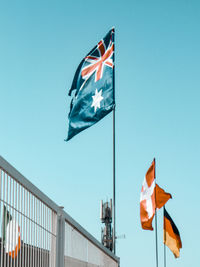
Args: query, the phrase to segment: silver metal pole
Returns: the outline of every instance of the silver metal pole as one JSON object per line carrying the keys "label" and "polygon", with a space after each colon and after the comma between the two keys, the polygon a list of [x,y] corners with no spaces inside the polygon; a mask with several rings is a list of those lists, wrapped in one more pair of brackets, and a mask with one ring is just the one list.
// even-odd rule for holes
{"label": "silver metal pole", "polygon": [[39,201],[39,233],[40,247],[40,267],[41,267],[41,259],[42,251],[41,253],[42,245],[42,232],[41,223],[42,219],[41,221],[42,217],[41,210],[41,201]]}
{"label": "silver metal pole", "polygon": [[[16,238],[14,235],[14,234],[14,230],[16,231],[18,232],[18,228],[16,229],[17,224],[18,226],[17,217],[17,184],[13,179],[13,218],[15,213],[15,223],[14,227],[16,228],[13,230],[13,238]],[[15,248],[14,249],[14,267],[17,265],[17,266],[18,267],[17,263],[19,262],[18,261],[18,237],[17,240],[17,252]],[[16,258],[17,260],[17,261],[16,263]]]}
{"label": "silver metal pole", "polygon": [[[14,180],[11,179],[11,176],[10,179],[10,215],[13,217],[12,218],[13,223],[15,219],[14,200]],[[14,224],[12,223],[11,237],[10,250],[9,250],[11,253],[10,259],[11,263],[10,265],[14,267],[16,267],[12,265],[14,265],[13,254],[14,256],[14,260],[15,258],[15,248],[14,251],[12,246],[14,242]],[[12,193],[12,197],[11,196],[11,191]],[[11,212],[12,210],[12,216],[11,213]],[[11,203],[11,198],[12,200],[12,201]],[[11,188],[12,185],[12,190]]]}
{"label": "silver metal pole", "polygon": [[28,220],[28,209],[29,205],[28,200],[28,190],[26,190],[26,210],[25,214],[26,230],[26,266],[29,267],[29,238],[28,223],[29,223]]}
{"label": "silver metal pole", "polygon": [[[10,189],[10,194],[7,192],[9,191],[8,186],[9,188],[8,179],[8,174],[6,174],[7,180],[7,184],[6,193],[7,197],[6,204],[6,223],[5,225],[7,229],[7,226],[10,221],[10,217],[9,215],[7,219],[7,211],[10,212],[10,206],[8,206],[9,200],[10,202],[9,198],[9,194],[11,199],[11,191]],[[9,241],[8,247],[8,251],[10,247],[10,230],[9,232],[8,230],[8,239],[6,240],[9,240],[8,243]],[[9,257],[9,253],[7,253],[7,264],[8,262],[7,266],[9,267],[10,265]],[[5,237],[7,234],[6,232],[6,234]],[[7,230],[6,228],[5,230]]]}
{"label": "silver metal pole", "polygon": [[[113,251],[115,255],[116,253],[116,212],[115,208],[116,208],[115,190],[115,183],[116,179],[115,166],[115,53],[113,56],[114,67],[113,65],[113,99],[114,103],[113,116]],[[113,39],[114,47],[115,45],[115,31],[113,35]],[[115,51],[115,47],[114,48],[114,53]]]}
{"label": "silver metal pole", "polygon": [[[19,235],[20,234],[21,236],[21,232],[20,217],[20,186],[18,182],[17,185],[17,189],[18,187],[17,194],[17,198],[18,208],[17,206],[18,214],[18,223],[20,231]],[[21,266],[20,265],[21,250],[21,246],[19,249],[17,264],[18,263],[17,267]],[[21,241],[21,237],[20,235],[20,239]],[[20,245],[19,243],[18,245]]]}
{"label": "silver metal pole", "polygon": [[[21,233],[20,231],[21,237],[21,242],[20,257],[20,267],[24,266],[23,265],[24,251],[24,233],[23,235],[24,228],[22,227],[23,221],[22,222],[23,210],[23,196],[22,192],[23,190],[22,186],[20,186],[21,190],[20,189],[21,201]],[[22,243],[22,238],[23,240],[23,246]]]}
{"label": "silver metal pole", "polygon": [[45,252],[46,250],[45,257],[45,261],[44,265],[47,266],[47,254],[48,256],[47,251],[48,253],[47,248],[47,216],[46,218],[47,214],[47,208],[45,204],[45,217],[44,215],[45,219],[45,223],[44,221],[45,227]]}
{"label": "silver metal pole", "polygon": [[31,267],[32,267],[31,264],[31,194],[30,191],[28,195],[29,197],[28,196],[29,202],[29,220],[28,225],[29,223],[28,228],[28,235],[29,243],[28,241],[29,246],[28,251],[29,252],[28,255],[29,255],[28,260],[28,266]]}
{"label": "silver metal pole", "polygon": [[116,201],[115,196],[115,109],[114,107],[113,114],[113,250],[115,255],[116,253],[116,223],[115,216],[116,218],[115,205],[115,199]]}
{"label": "silver metal pole", "polygon": [[[158,241],[157,234],[157,218],[156,203],[156,189],[155,191],[155,233],[156,247],[156,266],[158,267],[158,243],[157,239]],[[155,181],[156,179],[156,161],[154,157],[154,164],[155,168],[154,166],[155,170],[154,168],[155,172],[154,175]]]}
{"label": "silver metal pole", "polygon": [[[2,204],[5,202],[1,201],[0,202],[0,215],[2,219],[2,228],[1,243],[1,259],[0,257],[1,266],[3,266],[3,261],[2,263],[3,259],[3,229],[4,219],[2,215],[1,216],[1,212],[3,214],[2,210],[3,210],[4,207],[2,207]],[[3,187],[2,184],[2,171],[0,168],[0,199],[2,200],[3,197],[2,196]]]}
{"label": "silver metal pole", "polygon": [[[3,235],[4,239],[5,237],[4,233],[6,232],[6,217],[7,217],[5,213],[6,213],[6,209],[4,209],[4,207],[6,207],[5,203],[4,203],[3,207],[4,216],[5,216],[3,226]],[[4,173],[4,183],[3,192],[3,196],[4,202],[6,199],[6,184],[5,171]],[[3,244],[3,250],[4,254],[3,252],[4,263],[4,267],[6,266],[6,260],[5,245],[5,240],[2,241],[4,241]],[[3,267],[3,264],[2,265]]]}
{"label": "silver metal pole", "polygon": [[35,267],[35,263],[36,251],[37,246],[36,245],[36,199],[34,195],[33,198],[33,203],[34,209],[34,213],[33,218],[34,216],[33,232],[33,267]]}
{"label": "silver metal pole", "polygon": [[44,203],[42,203],[42,215],[43,213],[42,222],[43,225],[42,230],[43,241],[42,244],[42,266],[46,266],[44,264],[45,250],[45,229],[44,218],[45,220],[44,215],[45,217],[44,208]]}
{"label": "silver metal pole", "polygon": [[24,251],[25,249],[24,254],[24,261],[26,267],[27,265],[27,229],[26,214],[26,208],[27,202],[26,195],[26,191],[24,188]]}
{"label": "silver metal pole", "polygon": [[30,253],[30,257],[31,267],[33,266],[33,196],[34,195],[30,194],[31,196],[30,205],[31,205],[30,220],[30,233],[31,231],[30,235],[31,233],[30,238],[30,247],[31,245]]}
{"label": "silver metal pole", "polygon": [[[165,243],[163,241],[164,247],[164,267],[166,267],[166,247]],[[163,226],[164,229],[165,230],[165,223],[164,213],[165,205],[164,205],[163,209],[163,213],[164,227]],[[164,241],[166,240],[166,232],[167,231],[164,231]]]}

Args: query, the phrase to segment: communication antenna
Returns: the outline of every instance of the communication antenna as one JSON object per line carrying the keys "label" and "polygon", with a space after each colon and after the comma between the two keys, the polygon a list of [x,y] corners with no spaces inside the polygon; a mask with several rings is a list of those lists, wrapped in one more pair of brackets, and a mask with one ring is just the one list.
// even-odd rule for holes
{"label": "communication antenna", "polygon": [[112,220],[112,200],[111,198],[109,203],[108,201],[104,203],[103,202],[101,199],[100,214],[100,218],[102,223],[105,224],[105,227],[102,227],[101,232],[101,241],[103,245],[111,251],[113,250],[113,237]]}

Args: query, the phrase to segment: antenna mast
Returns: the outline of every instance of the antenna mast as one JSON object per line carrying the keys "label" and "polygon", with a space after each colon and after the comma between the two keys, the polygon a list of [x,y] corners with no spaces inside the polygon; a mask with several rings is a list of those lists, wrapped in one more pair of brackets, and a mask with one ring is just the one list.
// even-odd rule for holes
{"label": "antenna mast", "polygon": [[101,241],[103,245],[111,251],[113,251],[113,237],[112,220],[112,199],[110,199],[110,204],[108,201],[104,203],[101,200],[101,211],[100,218],[103,224],[104,222],[105,226],[105,227],[102,228],[101,233]]}

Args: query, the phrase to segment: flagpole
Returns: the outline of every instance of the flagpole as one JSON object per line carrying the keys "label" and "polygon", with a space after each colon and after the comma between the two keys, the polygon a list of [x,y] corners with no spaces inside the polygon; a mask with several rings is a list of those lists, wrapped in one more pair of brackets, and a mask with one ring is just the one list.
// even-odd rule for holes
{"label": "flagpole", "polygon": [[[113,69],[113,97],[114,101],[113,116],[113,251],[115,255],[116,253],[116,220],[115,203],[116,199],[115,198],[115,55],[113,52],[113,60],[114,64]],[[115,29],[113,28],[114,34],[113,34],[114,52],[115,50]]]}
{"label": "flagpole", "polygon": [[[155,232],[156,248],[156,267],[158,267],[158,245],[157,230],[157,217],[156,202],[156,183],[155,185]],[[155,178],[155,182],[156,180],[156,161],[154,157],[155,171],[154,176]]]}
{"label": "flagpole", "polygon": [[165,245],[164,241],[165,243],[166,237],[165,224],[164,212],[165,206],[165,204],[163,208],[163,213],[164,227],[164,240],[163,244],[164,244],[164,267],[166,267],[166,245]]}
{"label": "flagpole", "polygon": [[116,228],[116,223],[115,216],[116,218],[115,209],[115,108],[114,106],[113,115],[113,250],[115,255],[116,251],[116,232],[115,234]]}

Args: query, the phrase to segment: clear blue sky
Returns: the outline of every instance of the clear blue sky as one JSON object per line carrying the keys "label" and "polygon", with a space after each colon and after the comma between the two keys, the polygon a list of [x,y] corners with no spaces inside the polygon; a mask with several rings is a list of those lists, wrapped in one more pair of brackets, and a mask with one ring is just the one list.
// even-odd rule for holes
{"label": "clear blue sky", "polygon": [[[72,1],[19,1],[0,1],[0,4],[0,142],[0,154],[13,165],[33,183],[58,204],[64,206],[66,211],[88,231],[100,241],[101,226],[99,215],[100,200],[110,199],[112,195],[112,115],[110,114],[94,126],[81,133],[68,142],[63,142],[67,135],[67,117],[69,110],[70,99],[67,95],[76,69],[81,60],[100,39],[114,26],[116,31],[116,158],[116,194],[117,202],[116,221],[117,235],[125,234],[126,238],[117,241],[117,254],[121,259],[121,267],[134,266],[155,266],[155,232],[141,230],[139,214],[139,201],[141,188],[144,176],[154,156],[157,162],[156,171],[158,184],[173,195],[173,199],[169,201],[166,208],[179,229],[183,245],[180,258],[175,260],[173,254],[167,249],[167,266],[176,267],[199,266],[199,246],[200,232],[198,224],[200,219],[199,207],[200,165],[200,126],[199,122],[200,106],[200,48],[200,2],[196,0],[179,0],[157,1],[153,0],[109,1],[76,0]],[[159,266],[163,266],[162,223],[162,209],[158,217]]]}

